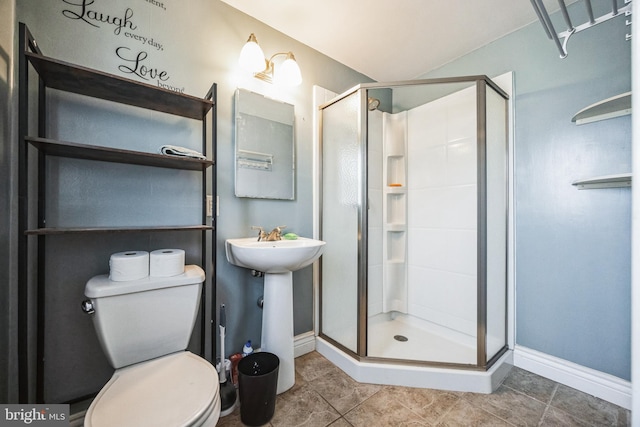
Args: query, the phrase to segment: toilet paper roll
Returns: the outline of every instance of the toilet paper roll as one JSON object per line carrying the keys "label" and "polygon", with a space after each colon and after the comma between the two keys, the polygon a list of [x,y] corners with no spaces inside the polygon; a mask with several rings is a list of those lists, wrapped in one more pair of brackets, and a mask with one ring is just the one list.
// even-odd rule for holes
{"label": "toilet paper roll", "polygon": [[185,257],[185,251],[181,249],[161,249],[150,252],[149,267],[150,276],[159,277],[169,277],[179,275],[184,273]]}
{"label": "toilet paper roll", "polygon": [[110,271],[109,280],[120,282],[120,281],[125,281],[138,280],[147,277],[149,274],[149,252],[143,251],[127,251],[112,254],[109,261]]}

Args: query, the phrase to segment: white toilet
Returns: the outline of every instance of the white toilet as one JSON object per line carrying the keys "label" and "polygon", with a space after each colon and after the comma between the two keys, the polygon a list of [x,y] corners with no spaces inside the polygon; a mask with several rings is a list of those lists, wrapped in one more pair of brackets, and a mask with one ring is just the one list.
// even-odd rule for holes
{"label": "white toilet", "polygon": [[216,369],[206,360],[186,350],[197,316],[202,284],[206,276],[200,267],[188,264],[183,275],[169,277],[147,277],[138,281],[112,282],[107,275],[93,277],[86,284],[85,295],[91,300],[84,303],[84,311],[92,313],[94,325],[101,345],[110,363],[117,370],[91,404],[84,418],[84,427],[215,427],[220,415],[219,381]]}

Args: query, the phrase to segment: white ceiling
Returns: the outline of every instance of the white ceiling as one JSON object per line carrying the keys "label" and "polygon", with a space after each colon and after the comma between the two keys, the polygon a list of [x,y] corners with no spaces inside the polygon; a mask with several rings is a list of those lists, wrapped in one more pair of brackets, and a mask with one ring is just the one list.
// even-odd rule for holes
{"label": "white ceiling", "polygon": [[[411,79],[453,60],[537,20],[536,15],[529,0],[268,0],[221,0],[233,7],[263,22],[279,31],[360,72],[377,81],[385,82]],[[558,9],[557,3],[548,5],[549,13]],[[541,37],[546,37],[541,25]],[[260,43],[260,35],[256,35]]]}

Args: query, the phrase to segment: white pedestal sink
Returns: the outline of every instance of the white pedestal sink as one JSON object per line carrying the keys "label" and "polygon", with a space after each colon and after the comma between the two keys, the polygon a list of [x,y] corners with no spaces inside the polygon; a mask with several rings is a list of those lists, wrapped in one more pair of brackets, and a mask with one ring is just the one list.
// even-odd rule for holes
{"label": "white pedestal sink", "polygon": [[296,240],[260,241],[253,238],[226,239],[226,249],[227,261],[237,266],[264,272],[264,299],[261,346],[261,350],[273,353],[280,359],[277,392],[279,394],[291,388],[295,383],[293,319],[293,299],[292,272],[307,266],[319,258],[323,254],[325,242],[319,240],[300,238]]}

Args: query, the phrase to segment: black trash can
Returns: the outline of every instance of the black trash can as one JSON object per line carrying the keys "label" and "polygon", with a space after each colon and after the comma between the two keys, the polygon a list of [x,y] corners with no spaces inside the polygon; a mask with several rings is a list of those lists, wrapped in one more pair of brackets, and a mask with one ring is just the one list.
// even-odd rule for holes
{"label": "black trash can", "polygon": [[238,367],[239,395],[240,399],[241,421],[248,426],[260,426],[268,423],[274,416],[279,366],[279,359],[276,355],[266,352],[258,352],[249,355],[240,360]]}

